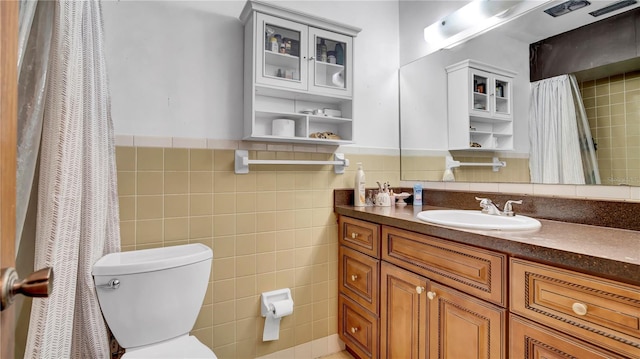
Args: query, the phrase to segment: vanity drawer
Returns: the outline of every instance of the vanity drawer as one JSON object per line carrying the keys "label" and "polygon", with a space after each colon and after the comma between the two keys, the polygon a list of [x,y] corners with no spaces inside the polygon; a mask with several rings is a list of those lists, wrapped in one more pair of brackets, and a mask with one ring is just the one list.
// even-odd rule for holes
{"label": "vanity drawer", "polygon": [[630,285],[580,273],[514,258],[511,262],[511,307],[513,312],[554,328],[560,331],[580,338],[609,350],[634,358],[640,358],[640,287]]}
{"label": "vanity drawer", "polygon": [[510,331],[509,358],[578,358],[601,359],[624,358],[592,345],[551,329],[547,328],[514,315],[511,315],[509,325]]}
{"label": "vanity drawer", "polygon": [[368,310],[376,314],[379,314],[378,304],[380,261],[344,246],[339,246],[339,253],[340,262],[339,269],[339,290]]}
{"label": "vanity drawer", "polygon": [[380,254],[379,249],[379,225],[368,222],[346,217],[340,216],[339,223],[339,240],[341,244],[369,255],[373,257],[379,258]]}
{"label": "vanity drawer", "polygon": [[340,294],[338,300],[338,316],[339,320],[338,325],[338,332],[340,337],[345,343],[352,350],[361,358],[378,358],[378,344],[379,340],[378,323],[378,318],[358,305],[342,294]]}
{"label": "vanity drawer", "polygon": [[507,259],[506,255],[448,241],[391,227],[383,226],[382,231],[382,259],[441,283],[501,306],[506,307],[506,287]]}

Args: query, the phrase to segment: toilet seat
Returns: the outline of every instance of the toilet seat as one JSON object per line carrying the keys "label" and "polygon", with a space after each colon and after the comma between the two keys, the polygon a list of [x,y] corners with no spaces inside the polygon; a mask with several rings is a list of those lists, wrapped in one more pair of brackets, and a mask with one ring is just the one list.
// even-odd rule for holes
{"label": "toilet seat", "polygon": [[139,348],[127,349],[125,353],[121,358],[126,359],[161,358],[182,359],[217,359],[216,355],[205,345],[199,341],[196,337],[189,335],[185,335],[180,337],[160,343]]}

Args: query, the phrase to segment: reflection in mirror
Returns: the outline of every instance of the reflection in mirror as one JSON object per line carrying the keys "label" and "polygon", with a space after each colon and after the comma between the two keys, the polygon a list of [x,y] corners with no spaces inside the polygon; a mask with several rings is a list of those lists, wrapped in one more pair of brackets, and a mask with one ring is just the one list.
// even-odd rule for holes
{"label": "reflection in mirror", "polygon": [[[592,6],[553,19],[542,11],[560,2],[554,2],[534,10],[502,26],[448,50],[437,51],[403,66],[400,70],[400,100],[401,178],[405,180],[442,181],[446,168],[445,159],[448,155],[461,162],[492,162],[495,156],[508,165],[496,172],[490,167],[465,167],[453,168],[455,181],[530,183],[531,179],[529,168],[530,145],[529,130],[530,74],[530,44],[536,43],[546,50],[560,48],[557,43],[540,41],[583,25],[583,21],[594,22],[600,20],[587,14],[614,1],[592,1]],[[573,66],[577,77],[592,136],[597,146],[596,154],[602,185],[640,185],[640,71],[640,67],[634,42],[633,59],[594,68]],[[516,73],[513,86],[513,150],[507,151],[483,150],[449,151],[447,78],[446,67],[468,58]],[[632,7],[619,10],[608,15],[614,16],[624,12],[640,12],[638,3]],[[572,39],[573,44],[590,45],[590,38]],[[550,58],[546,65],[563,63],[563,58]],[[550,77],[558,74],[547,74],[539,78]],[[611,31],[624,32],[619,27]],[[580,62],[571,58],[574,66]]]}

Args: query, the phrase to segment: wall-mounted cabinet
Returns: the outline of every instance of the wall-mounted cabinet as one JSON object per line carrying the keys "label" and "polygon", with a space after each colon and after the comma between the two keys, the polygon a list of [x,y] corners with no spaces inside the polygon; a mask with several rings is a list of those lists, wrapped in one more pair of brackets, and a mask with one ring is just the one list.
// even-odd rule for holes
{"label": "wall-mounted cabinet", "polygon": [[[353,142],[353,39],[360,29],[304,14],[258,1],[249,1],[240,15],[245,27],[244,140],[332,144],[347,144]],[[287,119],[295,121],[295,132],[285,136],[272,133],[272,122],[276,119]]]}
{"label": "wall-mounted cabinet", "polygon": [[513,150],[513,84],[516,73],[472,60],[466,60],[446,67],[448,83],[447,93],[448,97],[448,134],[450,150]]}

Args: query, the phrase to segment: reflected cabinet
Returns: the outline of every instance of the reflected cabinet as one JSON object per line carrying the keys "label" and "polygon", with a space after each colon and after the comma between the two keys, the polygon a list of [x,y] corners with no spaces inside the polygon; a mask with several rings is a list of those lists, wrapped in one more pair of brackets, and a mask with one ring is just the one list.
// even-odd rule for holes
{"label": "reflected cabinet", "polygon": [[449,146],[449,150],[513,150],[513,83],[516,73],[472,60],[466,60],[446,67],[447,75]]}
{"label": "reflected cabinet", "polygon": [[359,29],[337,23],[331,20],[315,17],[257,1],[249,1],[240,17],[245,25],[244,139],[253,140],[286,142],[340,144],[353,143],[353,41]]}

